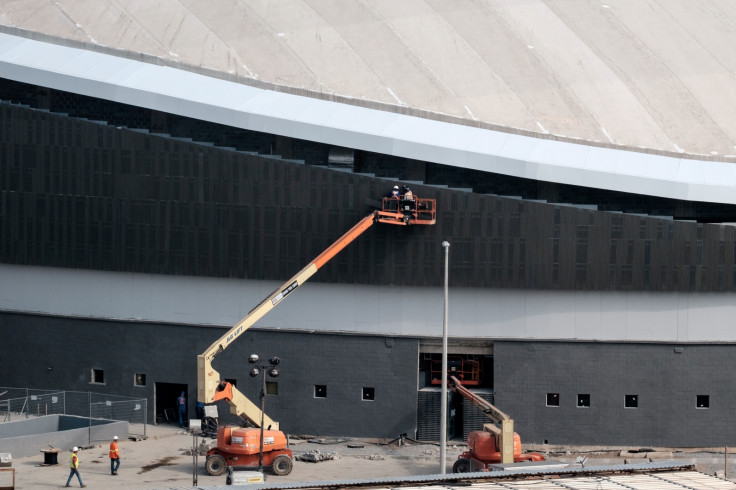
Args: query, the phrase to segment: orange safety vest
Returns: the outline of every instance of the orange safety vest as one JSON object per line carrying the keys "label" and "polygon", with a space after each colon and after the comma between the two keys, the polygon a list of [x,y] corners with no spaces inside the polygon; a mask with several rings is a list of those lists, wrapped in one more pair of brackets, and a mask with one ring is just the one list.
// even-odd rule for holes
{"label": "orange safety vest", "polygon": [[72,452],[69,459],[70,467],[71,468],[77,469],[79,466],[79,459],[76,454]]}
{"label": "orange safety vest", "polygon": [[113,441],[110,445],[109,458],[114,459],[119,459],[119,451],[117,441]]}

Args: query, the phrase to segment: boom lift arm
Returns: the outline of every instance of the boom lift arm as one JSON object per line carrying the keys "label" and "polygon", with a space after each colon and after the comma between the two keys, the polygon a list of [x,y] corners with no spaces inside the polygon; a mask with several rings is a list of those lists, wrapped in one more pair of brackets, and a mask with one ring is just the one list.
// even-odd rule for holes
{"label": "boom lift arm", "polygon": [[[221,381],[220,374],[212,366],[213,358],[226,349],[242,334],[282,301],[298,287],[305,282],[325,264],[368,229],[376,222],[400,225],[435,225],[435,199],[416,199],[417,205],[411,211],[402,212],[388,209],[384,199],[383,209],[374,211],[360,221],[307,265],[254,308],[240,321],[215,342],[197,359],[198,401],[208,404],[224,398],[230,404],[230,412],[248,421],[256,427],[260,426],[261,410],[230,383]],[[263,413],[263,426],[278,431],[279,424]]]}
{"label": "boom lift arm", "polygon": [[[371,213],[360,221],[352,228],[294,276],[287,281],[248,313],[248,315],[210,346],[203,354],[198,356],[198,400],[206,404],[214,402],[219,399],[226,399],[230,405],[232,414],[242,417],[258,427],[260,423],[260,408],[229,383],[221,384],[219,373],[212,366],[212,361],[214,357],[223,351],[242,334],[283,300],[299,286],[305,282],[320,268],[366,230],[373,225],[375,218],[375,213]],[[278,431],[278,423],[264,415],[264,426]]]}
{"label": "boom lift arm", "polygon": [[[501,453],[502,458],[501,462],[505,464],[514,462],[514,427],[513,420],[506,414],[486,400],[472,392],[461,384],[461,383],[455,376],[450,376],[448,386],[455,392],[459,394],[480,408],[483,412],[494,423],[489,423],[483,424],[483,430],[492,433],[498,442],[498,449]],[[500,429],[496,424],[501,425]]]}

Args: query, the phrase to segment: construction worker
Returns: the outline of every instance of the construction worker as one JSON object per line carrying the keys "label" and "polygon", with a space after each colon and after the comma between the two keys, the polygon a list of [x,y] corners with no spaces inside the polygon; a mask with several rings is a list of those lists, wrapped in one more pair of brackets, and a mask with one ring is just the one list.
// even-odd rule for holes
{"label": "construction worker", "polygon": [[77,474],[76,475],[80,484],[80,487],[87,487],[83,483],[78,469],[80,464],[79,459],[77,453],[79,448],[75,446],[70,454],[69,463],[70,469],[70,473],[65,487],[70,487],[70,483],[73,475]]}
{"label": "construction worker", "polygon": [[111,475],[118,475],[117,471],[120,464],[120,460],[118,444],[118,435],[114,435],[112,443],[111,441],[110,446],[109,456],[111,463]]}
{"label": "construction worker", "polygon": [[400,193],[398,185],[394,185],[390,192],[385,196],[391,200],[388,203],[388,210],[398,210],[398,201],[400,197]]}
{"label": "construction worker", "polygon": [[186,417],[186,413],[187,403],[184,391],[182,391],[180,396],[177,398],[177,402],[179,421],[180,427],[185,428],[184,422]]}

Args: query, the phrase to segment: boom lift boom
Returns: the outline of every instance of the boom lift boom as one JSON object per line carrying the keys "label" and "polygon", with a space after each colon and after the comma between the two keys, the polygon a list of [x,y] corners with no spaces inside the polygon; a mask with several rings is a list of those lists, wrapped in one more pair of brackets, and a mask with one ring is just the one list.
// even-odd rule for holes
{"label": "boom lift boom", "polygon": [[[231,413],[246,419],[256,427],[260,427],[260,409],[229,383],[222,383],[220,375],[212,366],[213,358],[223,351],[243,333],[283,300],[299,286],[305,282],[324,265],[376,222],[400,225],[433,225],[436,221],[435,200],[415,198],[415,210],[409,214],[390,210],[386,198],[381,210],[375,211],[365,217],[306,266],[249,312],[247,316],[229,330],[198,357],[198,401],[209,404],[221,399],[226,399],[231,407]],[[264,425],[278,430],[278,423],[264,415]]]}
{"label": "boom lift boom", "polygon": [[[230,329],[197,358],[198,401],[208,404],[225,399],[230,406],[230,412],[246,420],[255,427],[260,427],[263,418],[263,427],[269,429],[269,447],[264,442],[264,463],[271,466],[276,474],[284,475],[291,471],[291,452],[288,448],[284,434],[278,431],[280,424],[261,412],[260,408],[252,402],[229,382],[222,381],[219,372],[212,367],[213,359],[231,345],[234,341],[334,257],[376,222],[405,226],[410,225],[432,225],[436,223],[435,199],[412,198],[400,201],[384,199],[381,210],[377,210],[366,216],[301,270],[250,311],[247,316]],[[249,466],[255,461],[261,447],[255,447],[247,429],[235,430],[221,426],[218,430],[218,446],[208,451],[206,466],[209,473],[215,475],[222,474],[227,466]]]}

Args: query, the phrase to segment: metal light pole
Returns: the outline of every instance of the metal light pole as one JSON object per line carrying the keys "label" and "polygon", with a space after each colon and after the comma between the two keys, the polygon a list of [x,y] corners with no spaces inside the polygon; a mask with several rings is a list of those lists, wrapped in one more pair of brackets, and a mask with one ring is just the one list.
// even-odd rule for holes
{"label": "metal light pole", "polygon": [[[259,467],[258,468],[259,473],[263,471],[263,456],[264,434],[264,420],[265,406],[266,384],[266,376],[267,374],[272,377],[276,377],[280,374],[276,367],[280,362],[279,357],[274,357],[269,360],[269,365],[255,366],[249,372],[251,377],[257,377],[262,370],[262,383],[260,395],[260,408],[261,412],[260,429]],[[254,364],[259,361],[259,356],[255,354],[251,354],[249,358],[249,363]]]}
{"label": "metal light pole", "polygon": [[444,307],[443,330],[442,357],[441,399],[440,443],[440,474],[446,474],[446,456],[447,434],[447,374],[448,326],[448,275],[449,251],[450,243],[443,240],[442,245],[444,249],[445,262],[444,267]]}

